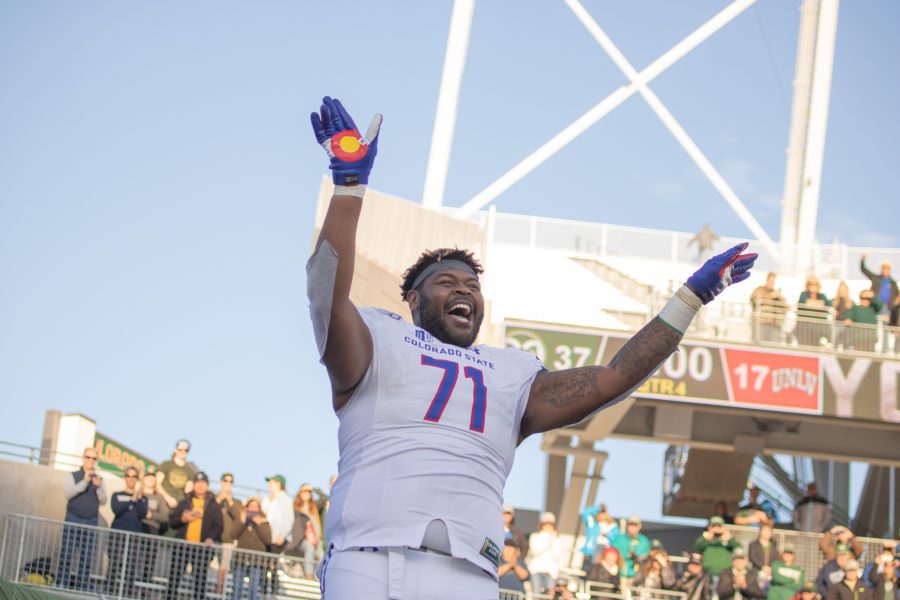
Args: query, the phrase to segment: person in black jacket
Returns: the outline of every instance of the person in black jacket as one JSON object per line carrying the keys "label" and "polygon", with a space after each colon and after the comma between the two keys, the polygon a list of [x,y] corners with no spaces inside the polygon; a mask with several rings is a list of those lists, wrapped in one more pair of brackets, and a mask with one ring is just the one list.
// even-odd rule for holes
{"label": "person in black jacket", "polygon": [[860,564],[854,559],[849,559],[846,564],[844,570],[844,577],[842,581],[830,587],[824,599],[827,600],[869,600],[870,591],[860,577]]}
{"label": "person in black jacket", "polygon": [[175,538],[189,542],[177,544],[173,550],[167,590],[167,600],[177,600],[180,581],[188,562],[192,565],[192,575],[195,598],[205,598],[208,568],[215,551],[214,544],[220,542],[223,529],[223,515],[215,497],[209,490],[209,479],[205,472],[200,471],[193,477],[193,488],[175,508],[170,515],[169,525],[175,532]]}
{"label": "person in black jacket", "polygon": [[709,574],[703,570],[703,554],[696,552],[691,554],[689,561],[681,577],[676,583],[673,589],[685,593],[687,596],[686,600],[710,600],[712,593],[712,580]]}
{"label": "person in black jacket", "polygon": [[[108,552],[109,564],[106,581],[107,591],[114,594],[121,592],[128,597],[133,597],[136,567],[140,554],[139,550],[143,541],[140,537],[111,532]],[[143,521],[148,511],[148,503],[136,486],[139,475],[137,468],[127,467],[124,473],[125,489],[113,494],[111,498],[111,509],[115,516],[110,528],[114,530],[136,533],[142,533],[144,529]]]}
{"label": "person in black jacket", "polygon": [[739,546],[732,551],[732,568],[723,570],[720,574],[718,585],[718,595],[720,600],[729,600],[733,598],[737,600],[747,598],[764,598],[765,596],[758,583],[759,578],[758,572],[749,565],[744,548]]}

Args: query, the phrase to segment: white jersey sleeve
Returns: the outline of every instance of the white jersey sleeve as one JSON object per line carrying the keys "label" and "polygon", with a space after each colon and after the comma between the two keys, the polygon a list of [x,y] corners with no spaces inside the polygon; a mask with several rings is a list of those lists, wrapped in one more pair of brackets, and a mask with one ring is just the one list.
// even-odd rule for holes
{"label": "white jersey sleeve", "polygon": [[495,575],[503,543],[502,492],[513,462],[520,424],[534,376],[544,368],[534,355],[518,350],[483,346],[464,348],[442,343],[423,330],[403,320],[399,315],[378,309],[359,310],[373,337],[373,356],[371,365],[347,404],[338,412],[340,457],[339,472],[327,518],[328,537],[339,551],[356,547],[400,546],[419,547],[428,523],[440,519],[447,527],[453,556],[469,560]]}

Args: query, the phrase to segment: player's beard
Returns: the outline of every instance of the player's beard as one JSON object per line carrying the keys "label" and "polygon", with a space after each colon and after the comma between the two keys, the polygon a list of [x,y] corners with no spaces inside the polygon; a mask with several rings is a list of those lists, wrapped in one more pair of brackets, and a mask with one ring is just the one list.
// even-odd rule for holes
{"label": "player's beard", "polygon": [[442,342],[462,347],[468,347],[472,345],[477,337],[483,318],[483,312],[478,311],[473,302],[472,322],[473,326],[470,332],[464,334],[450,331],[445,322],[446,315],[445,311],[434,303],[425,294],[419,293],[420,302],[418,308],[418,320],[416,324]]}

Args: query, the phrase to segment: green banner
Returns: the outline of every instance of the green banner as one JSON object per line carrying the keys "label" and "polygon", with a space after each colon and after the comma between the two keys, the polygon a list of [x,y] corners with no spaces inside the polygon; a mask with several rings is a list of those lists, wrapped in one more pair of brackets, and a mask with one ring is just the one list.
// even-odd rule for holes
{"label": "green banner", "polygon": [[141,474],[147,472],[151,467],[156,468],[156,463],[124,445],[98,432],[95,435],[94,447],[99,456],[98,467],[122,476],[126,467],[136,467]]}

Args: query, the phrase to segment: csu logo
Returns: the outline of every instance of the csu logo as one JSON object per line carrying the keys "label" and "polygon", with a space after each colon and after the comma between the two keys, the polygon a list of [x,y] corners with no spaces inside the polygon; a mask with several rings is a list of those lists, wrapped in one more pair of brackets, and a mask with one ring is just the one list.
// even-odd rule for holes
{"label": "csu logo", "polygon": [[432,342],[434,338],[428,333],[421,329],[416,328],[415,335],[418,340],[425,342]]}

